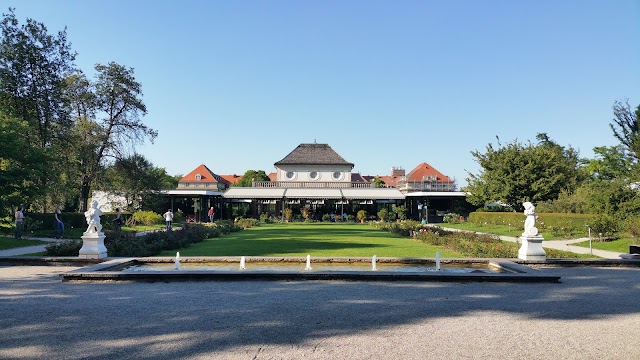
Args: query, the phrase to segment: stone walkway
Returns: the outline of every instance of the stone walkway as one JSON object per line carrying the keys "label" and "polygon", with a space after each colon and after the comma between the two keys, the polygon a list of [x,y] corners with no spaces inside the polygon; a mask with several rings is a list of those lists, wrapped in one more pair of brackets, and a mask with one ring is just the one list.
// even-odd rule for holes
{"label": "stone walkway", "polygon": [[[0,251],[0,257],[17,256],[35,253],[44,252],[46,249],[47,244],[41,244],[43,245],[38,245],[21,247],[3,250]],[[32,240],[36,240],[50,242],[57,242],[61,240],[52,238],[42,238],[30,237],[24,239]]]}
{"label": "stone walkway", "polygon": [[[577,238],[579,239],[559,240],[546,240],[542,242],[542,246],[545,248],[572,252],[578,254],[592,254],[607,259],[620,259],[623,253],[616,252],[596,249],[591,249],[579,246],[574,246],[573,244],[588,241],[590,238]],[[504,241],[515,242],[519,243],[519,237],[499,236],[500,239]]]}

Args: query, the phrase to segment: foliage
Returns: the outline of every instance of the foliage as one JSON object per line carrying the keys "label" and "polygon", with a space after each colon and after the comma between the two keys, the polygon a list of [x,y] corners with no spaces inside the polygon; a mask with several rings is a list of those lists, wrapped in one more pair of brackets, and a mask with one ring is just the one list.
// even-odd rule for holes
{"label": "foliage", "polygon": [[398,206],[394,204],[393,206],[392,204],[392,211],[395,215],[396,214],[398,220],[406,220],[407,216],[407,209],[405,205]]}
{"label": "foliage", "polygon": [[239,181],[232,185],[238,187],[251,187],[253,181],[270,181],[268,175],[262,170],[248,170]]}
{"label": "foliage", "polygon": [[[540,232],[550,232],[557,236],[566,235],[564,236],[584,235],[586,230],[586,225],[590,223],[595,216],[590,214],[543,213],[537,212],[538,219],[536,225]],[[473,224],[484,225],[505,225],[517,227],[524,229],[524,224],[525,216],[521,213],[500,213],[478,212],[474,212],[469,215],[468,222]]]}
{"label": "foliage", "polygon": [[384,222],[388,220],[388,210],[384,208],[383,208],[378,211],[377,215],[380,220],[380,221]]}
{"label": "foliage", "polygon": [[29,144],[27,136],[30,130],[27,122],[8,117],[0,111],[0,182],[2,186],[0,193],[0,218],[11,215],[11,209],[15,209],[20,205],[31,202],[44,195],[46,188],[38,180],[46,177],[48,172],[46,162],[49,158],[47,150]]}
{"label": "foliage", "polygon": [[627,233],[636,238],[640,236],[640,217],[634,217],[627,219],[627,220],[625,224],[625,229]]}
{"label": "foliage", "polygon": [[271,221],[268,213],[263,213],[261,214],[260,215],[260,222],[263,223],[270,223]]}
{"label": "foliage", "polygon": [[581,161],[585,164],[585,169],[594,180],[612,180],[618,178],[628,178],[633,165],[631,156],[630,158],[623,145],[621,145],[608,147],[604,146],[593,148],[596,159],[586,159]]}
{"label": "foliage", "polygon": [[236,225],[246,229],[247,228],[249,228],[260,225],[260,223],[257,219],[249,218],[238,218],[234,220],[235,225]]}
{"label": "foliage", "polygon": [[620,142],[627,152],[633,157],[634,161],[638,161],[640,158],[640,125],[638,122],[638,117],[640,117],[640,105],[633,111],[627,99],[624,103],[620,101],[615,101],[613,107],[614,117],[613,121],[610,125],[614,135]]}
{"label": "foliage", "polygon": [[285,221],[290,221],[292,217],[293,211],[293,210],[289,208],[285,208],[287,209],[284,209],[284,217]]}
{"label": "foliage", "polygon": [[303,207],[301,210],[301,214],[303,218],[305,221],[309,219],[311,215],[310,209],[306,207]]}
{"label": "foliage", "polygon": [[381,188],[385,186],[385,183],[381,178],[375,177],[373,180],[375,188]]}
{"label": "foliage", "polygon": [[356,215],[357,219],[361,221],[365,220],[367,218],[368,214],[366,210],[361,209],[361,210],[358,211]]}
{"label": "foliage", "polygon": [[615,236],[622,228],[622,223],[617,219],[611,216],[607,215],[600,215],[590,220],[589,225],[594,233],[595,232],[594,236],[599,236],[600,234],[606,238],[616,237]]}
{"label": "foliage", "polygon": [[459,223],[460,221],[460,215],[455,213],[448,213],[443,217],[443,221],[446,223]]}
{"label": "foliage", "polygon": [[160,224],[164,221],[162,215],[159,214],[152,211],[138,211],[133,214],[133,218],[136,223],[140,223],[144,225]]}
{"label": "foliage", "polygon": [[322,215],[322,220],[323,222],[327,222],[331,221],[331,215],[327,213],[326,213]]}
{"label": "foliage", "polygon": [[[109,256],[123,256],[132,257],[153,256],[158,254],[164,250],[175,250],[204,240],[204,239],[216,237],[238,231],[242,228],[233,225],[227,222],[223,222],[214,226],[199,224],[185,224],[182,229],[167,232],[163,231],[155,231],[142,236],[135,236],[134,234],[122,232],[118,233],[112,232],[105,232],[106,237],[104,242]],[[56,243],[50,243],[46,248],[46,256],[77,256],[82,244],[82,240],[66,240]]]}
{"label": "foliage", "polygon": [[463,190],[470,193],[467,197],[468,201],[477,206],[481,206],[490,202],[500,202],[518,210],[523,210],[522,203],[526,201],[537,202],[555,199],[562,190],[573,190],[581,179],[578,163],[577,151],[571,147],[565,148],[552,141],[544,134],[538,134],[539,144],[535,145],[531,143],[523,144],[515,141],[504,146],[499,142],[496,149],[491,143],[486,147],[486,152],[473,151],[472,154],[483,170],[477,175],[469,173],[468,186]]}
{"label": "foliage", "polygon": [[348,214],[347,217],[347,221],[353,222],[354,220],[355,222],[356,217],[352,214]]}

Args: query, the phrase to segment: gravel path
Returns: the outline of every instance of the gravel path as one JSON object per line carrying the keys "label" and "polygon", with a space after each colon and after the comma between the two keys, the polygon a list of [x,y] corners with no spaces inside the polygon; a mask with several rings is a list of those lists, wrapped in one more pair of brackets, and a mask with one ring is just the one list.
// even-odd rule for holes
{"label": "gravel path", "polygon": [[561,284],[367,282],[322,281],[259,282],[115,283],[62,283],[57,274],[73,269],[60,267],[17,267],[0,267],[0,358],[95,359],[109,358],[198,359],[411,359],[439,358],[454,359],[477,358],[514,359],[635,359],[640,358],[640,268],[564,268],[539,270],[562,275]]}

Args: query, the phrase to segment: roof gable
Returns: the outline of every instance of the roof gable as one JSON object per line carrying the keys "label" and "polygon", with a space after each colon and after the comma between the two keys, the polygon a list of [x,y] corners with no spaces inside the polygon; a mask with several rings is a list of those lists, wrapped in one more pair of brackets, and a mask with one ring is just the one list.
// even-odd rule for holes
{"label": "roof gable", "polygon": [[452,182],[452,180],[427,163],[423,162],[414,168],[407,176],[407,182],[424,182],[427,176],[439,182]]}
{"label": "roof gable", "polygon": [[221,179],[216,175],[207,167],[203,164],[202,164],[188,174],[183,177],[179,180],[179,183],[189,182],[189,183],[193,182],[208,183],[218,183]]}
{"label": "roof gable", "polygon": [[281,160],[275,163],[274,166],[285,165],[348,165],[353,168],[354,164],[347,161],[336,152],[327,144],[300,144],[299,146]]}

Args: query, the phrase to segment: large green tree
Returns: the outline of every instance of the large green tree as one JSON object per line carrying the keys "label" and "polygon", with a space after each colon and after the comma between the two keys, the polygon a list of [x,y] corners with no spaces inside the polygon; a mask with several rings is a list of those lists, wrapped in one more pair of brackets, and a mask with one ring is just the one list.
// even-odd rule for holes
{"label": "large green tree", "polygon": [[[62,156],[67,150],[63,144],[71,125],[67,100],[64,94],[66,76],[75,69],[74,61],[75,56],[67,39],[66,29],[54,34],[49,34],[45,25],[32,19],[27,19],[25,24],[20,24],[15,15],[14,10],[10,8],[8,13],[3,14],[0,23],[0,108],[9,117],[25,123],[27,127],[23,135],[24,141],[22,149],[28,152],[46,152],[49,160],[48,166],[37,172],[37,177],[23,186],[36,186],[40,189],[36,192],[24,187],[24,191],[34,193],[39,192],[43,195],[31,200],[45,209],[52,200],[46,201],[58,193],[66,165]],[[40,149],[25,149],[28,147],[36,147]]]}
{"label": "large green tree", "polygon": [[528,143],[524,144],[516,141],[503,145],[498,141],[497,148],[489,143],[485,152],[472,151],[472,155],[482,168],[479,174],[468,173],[467,186],[464,191],[469,192],[467,200],[478,207],[490,202],[500,202],[517,210],[522,210],[522,202],[529,201],[536,203],[557,198],[562,190],[572,191],[580,181],[581,175],[578,165],[578,152],[571,147],[565,148],[549,139],[546,134],[538,134],[539,144]]}
{"label": "large green tree", "polygon": [[92,186],[99,177],[105,167],[117,159],[123,159],[135,152],[135,147],[148,138],[153,141],[158,133],[144,124],[141,119],[147,112],[146,107],[142,99],[142,88],[140,83],[136,81],[133,68],[127,68],[112,61],[107,65],[96,64],[96,80],[92,83],[81,72],[68,79],[68,85],[73,113],[77,115],[78,132],[77,136],[81,141],[81,151],[77,157],[81,170],[79,174],[79,199],[81,211],[85,211]]}
{"label": "large green tree", "polygon": [[253,181],[270,181],[268,175],[262,170],[247,170],[243,176],[240,181],[236,182],[233,186],[240,187],[251,187]]}

